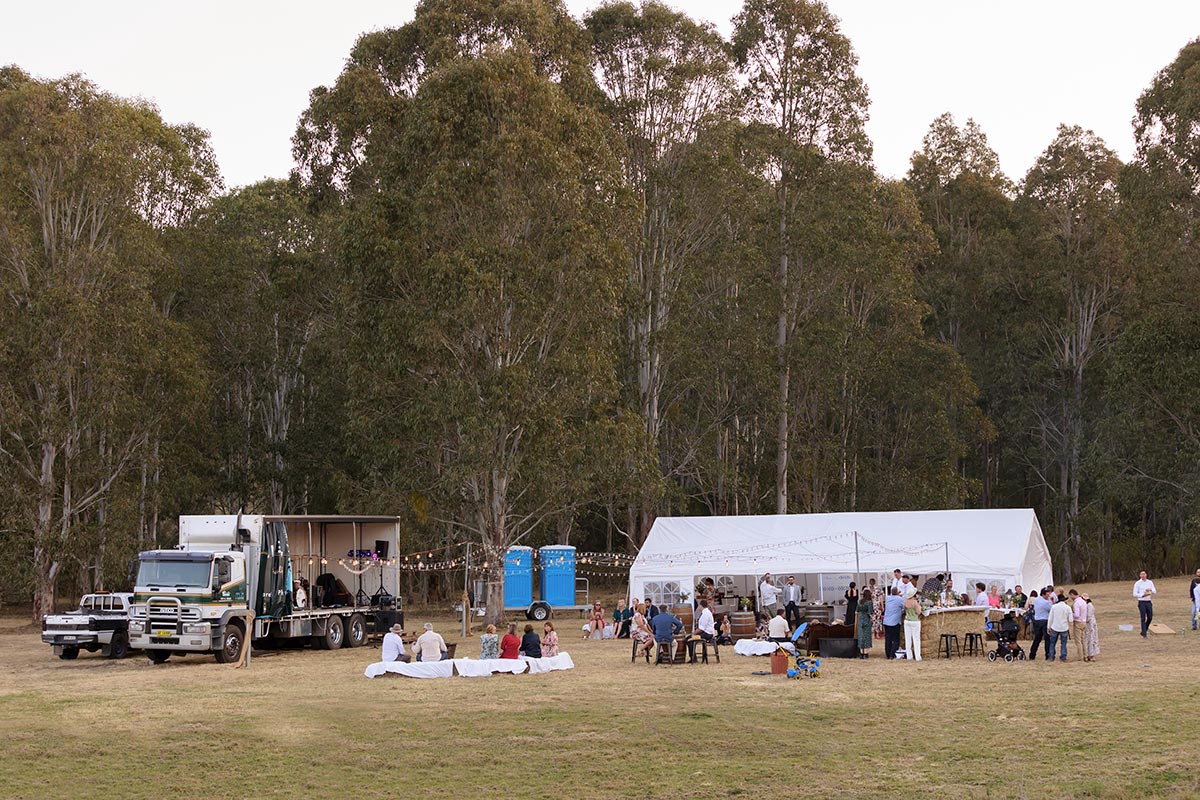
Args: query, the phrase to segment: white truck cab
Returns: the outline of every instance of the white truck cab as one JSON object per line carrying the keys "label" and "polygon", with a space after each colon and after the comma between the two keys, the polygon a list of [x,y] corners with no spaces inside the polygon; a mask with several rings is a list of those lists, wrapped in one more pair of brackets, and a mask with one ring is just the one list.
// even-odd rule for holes
{"label": "white truck cab", "polygon": [[91,652],[101,651],[104,656],[110,658],[120,658],[126,655],[129,649],[128,632],[128,613],[134,596],[130,593],[100,593],[84,594],[78,609],[62,614],[51,614],[43,617],[42,628],[42,641],[51,645],[55,654],[65,661],[77,658],[81,649]]}

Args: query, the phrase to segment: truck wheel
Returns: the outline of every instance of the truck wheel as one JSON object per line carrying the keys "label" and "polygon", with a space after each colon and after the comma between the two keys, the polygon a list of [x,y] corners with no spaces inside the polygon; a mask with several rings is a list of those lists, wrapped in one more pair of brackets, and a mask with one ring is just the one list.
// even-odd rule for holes
{"label": "truck wheel", "polygon": [[79,647],[75,646],[63,646],[59,655],[59,658],[63,660],[73,660],[77,658],[79,654]]}
{"label": "truck wheel", "polygon": [[547,620],[551,614],[551,610],[549,606],[543,603],[538,603],[533,606],[531,610],[531,615],[532,619],[541,622]]}
{"label": "truck wheel", "polygon": [[322,649],[331,650],[339,649],[342,645],[344,640],[344,626],[341,618],[337,616],[330,616],[327,621],[325,634],[320,637]]}
{"label": "truck wheel", "polygon": [[345,646],[351,648],[355,648],[363,646],[366,642],[367,638],[367,631],[365,619],[361,614],[355,614],[351,616],[346,624],[345,633]]}
{"label": "truck wheel", "polygon": [[125,657],[129,653],[128,639],[127,634],[122,631],[114,631],[110,643],[105,650],[104,654],[107,658],[114,659],[120,659]]}
{"label": "truck wheel", "polygon": [[215,653],[217,662],[222,664],[237,663],[241,660],[242,650],[245,645],[245,636],[243,627],[239,621],[231,621],[226,624],[222,637],[221,646]]}
{"label": "truck wheel", "polygon": [[150,661],[151,661],[155,664],[163,664],[171,657],[171,651],[165,650],[146,650],[145,652]]}

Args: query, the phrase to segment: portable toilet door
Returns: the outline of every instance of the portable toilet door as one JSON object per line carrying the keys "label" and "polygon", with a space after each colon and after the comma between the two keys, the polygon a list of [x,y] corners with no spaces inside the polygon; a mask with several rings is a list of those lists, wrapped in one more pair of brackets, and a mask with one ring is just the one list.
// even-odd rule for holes
{"label": "portable toilet door", "polygon": [[532,603],[533,584],[532,579],[532,548],[524,546],[515,546],[508,549],[505,555],[504,574],[504,607],[527,609]]}
{"label": "portable toilet door", "polygon": [[539,551],[541,564],[541,600],[553,607],[575,606],[576,555],[574,547],[562,545],[543,546]]}

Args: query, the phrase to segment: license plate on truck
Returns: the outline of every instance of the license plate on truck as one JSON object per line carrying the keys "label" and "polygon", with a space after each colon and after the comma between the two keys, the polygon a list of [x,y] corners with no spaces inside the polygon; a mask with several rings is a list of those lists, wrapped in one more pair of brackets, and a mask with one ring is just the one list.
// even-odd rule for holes
{"label": "license plate on truck", "polygon": [[159,630],[155,632],[155,636],[164,638],[171,636],[173,632],[166,630]]}

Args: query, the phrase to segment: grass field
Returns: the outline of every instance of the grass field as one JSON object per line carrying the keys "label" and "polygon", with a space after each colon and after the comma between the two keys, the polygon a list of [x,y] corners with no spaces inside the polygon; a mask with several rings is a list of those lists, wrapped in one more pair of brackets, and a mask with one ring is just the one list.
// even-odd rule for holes
{"label": "grass field", "polygon": [[[769,667],[767,659],[738,657],[725,648],[721,665],[657,667],[630,663],[628,643],[577,641],[575,619],[559,621],[564,649],[572,654],[576,670],[545,675],[423,681],[361,676],[378,650],[290,651],[257,654],[249,671],[217,665],[211,657],[186,657],[156,668],[139,654],[117,663],[84,652],[76,662],[58,661],[33,633],[11,633],[19,619],[0,624],[3,669],[0,673],[0,796],[21,798],[432,797],[556,798],[888,797],[1007,798],[1188,798],[1200,796],[1200,638],[1186,623],[1186,578],[1157,581],[1156,617],[1181,634],[1143,639],[1116,630],[1119,623],[1138,623],[1131,582],[1087,587],[1097,605],[1103,655],[1097,663],[988,663],[985,659],[885,663],[879,642],[870,661],[825,661],[821,679],[792,681],[749,674]],[[456,641],[457,625],[445,618],[438,628]],[[460,643],[459,655],[478,655],[476,641]],[[409,628],[423,621],[410,613]]]}

